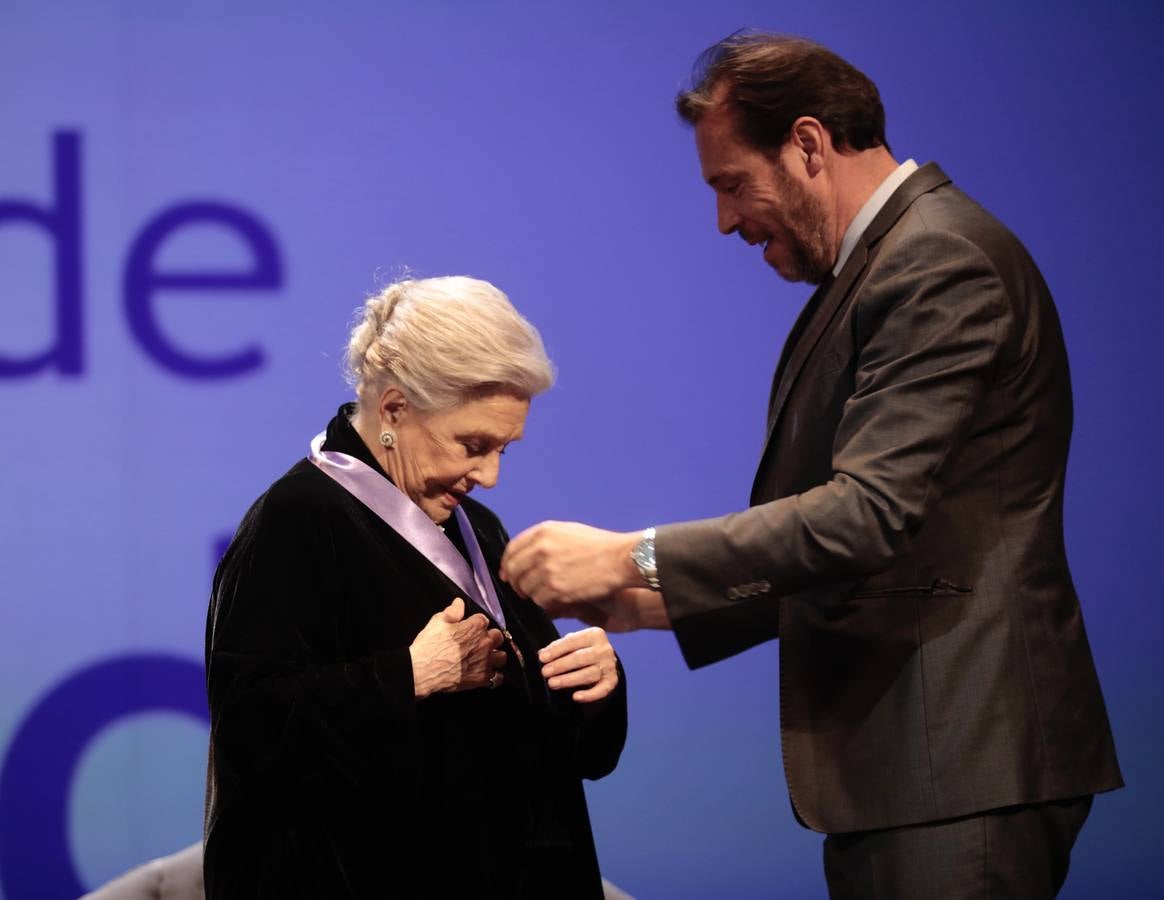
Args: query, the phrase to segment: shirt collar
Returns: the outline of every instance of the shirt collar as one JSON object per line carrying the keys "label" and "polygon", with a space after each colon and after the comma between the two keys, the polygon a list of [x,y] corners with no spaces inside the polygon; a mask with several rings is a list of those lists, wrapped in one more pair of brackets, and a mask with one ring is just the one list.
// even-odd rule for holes
{"label": "shirt collar", "polygon": [[908,159],[887,176],[860,209],[848,227],[843,237],[837,260],[832,270],[832,276],[838,276],[859,238],[892,195],[910,175],[917,171],[918,166],[914,159]]}

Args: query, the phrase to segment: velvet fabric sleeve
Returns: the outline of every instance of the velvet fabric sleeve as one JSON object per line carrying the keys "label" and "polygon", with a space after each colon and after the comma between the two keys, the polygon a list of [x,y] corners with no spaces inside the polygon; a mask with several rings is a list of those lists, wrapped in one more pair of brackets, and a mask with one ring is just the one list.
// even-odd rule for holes
{"label": "velvet fabric sleeve", "polygon": [[592,704],[574,704],[580,708],[576,728],[578,776],[594,781],[611,773],[616,766],[625,742],[627,730],[627,692],[626,675],[621,660],[617,660],[619,681],[612,693],[602,700]]}
{"label": "velvet fabric sleeve", "polygon": [[322,804],[349,803],[370,791],[407,791],[416,781],[416,707],[407,639],[358,659],[345,659],[339,647],[345,612],[335,510],[326,503],[313,502],[312,492],[292,477],[277,484],[248,513],[216,575],[207,632],[207,679],[218,774],[232,775],[273,792],[295,791],[299,796]]}

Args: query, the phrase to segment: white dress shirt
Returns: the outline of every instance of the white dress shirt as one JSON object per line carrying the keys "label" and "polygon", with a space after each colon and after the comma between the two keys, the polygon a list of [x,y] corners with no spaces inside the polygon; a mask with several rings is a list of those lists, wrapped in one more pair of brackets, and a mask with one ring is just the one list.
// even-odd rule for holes
{"label": "white dress shirt", "polygon": [[919,168],[914,159],[908,159],[888,175],[862,206],[848,227],[843,237],[837,260],[831,272],[834,277],[838,276],[859,238],[892,195],[905,180]]}

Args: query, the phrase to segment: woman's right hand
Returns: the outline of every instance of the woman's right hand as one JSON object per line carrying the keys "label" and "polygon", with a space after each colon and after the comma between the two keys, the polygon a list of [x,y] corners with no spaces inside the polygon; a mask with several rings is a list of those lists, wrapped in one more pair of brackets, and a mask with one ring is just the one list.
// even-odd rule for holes
{"label": "woman's right hand", "polygon": [[465,604],[461,598],[456,598],[448,607],[433,616],[409,646],[413,670],[415,696],[422,699],[433,693],[461,691],[484,687],[496,688],[505,678],[500,670],[506,665],[507,653],[498,649],[504,639],[497,628],[488,628],[488,619],[482,614],[475,614],[464,620]]}

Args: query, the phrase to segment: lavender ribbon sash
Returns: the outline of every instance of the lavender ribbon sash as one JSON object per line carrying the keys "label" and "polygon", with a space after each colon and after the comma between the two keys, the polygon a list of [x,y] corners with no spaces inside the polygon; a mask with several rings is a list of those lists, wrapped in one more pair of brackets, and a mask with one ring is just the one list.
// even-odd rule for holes
{"label": "lavender ribbon sash", "polygon": [[459,587],[469,597],[488,612],[504,629],[505,620],[492,578],[472,526],[462,508],[458,506],[454,512],[472,563],[471,567],[442,530],[392,482],[358,459],[346,454],[321,449],[327,435],[320,433],[311,441],[309,459],[325,474],[334,480],[394,530]]}

